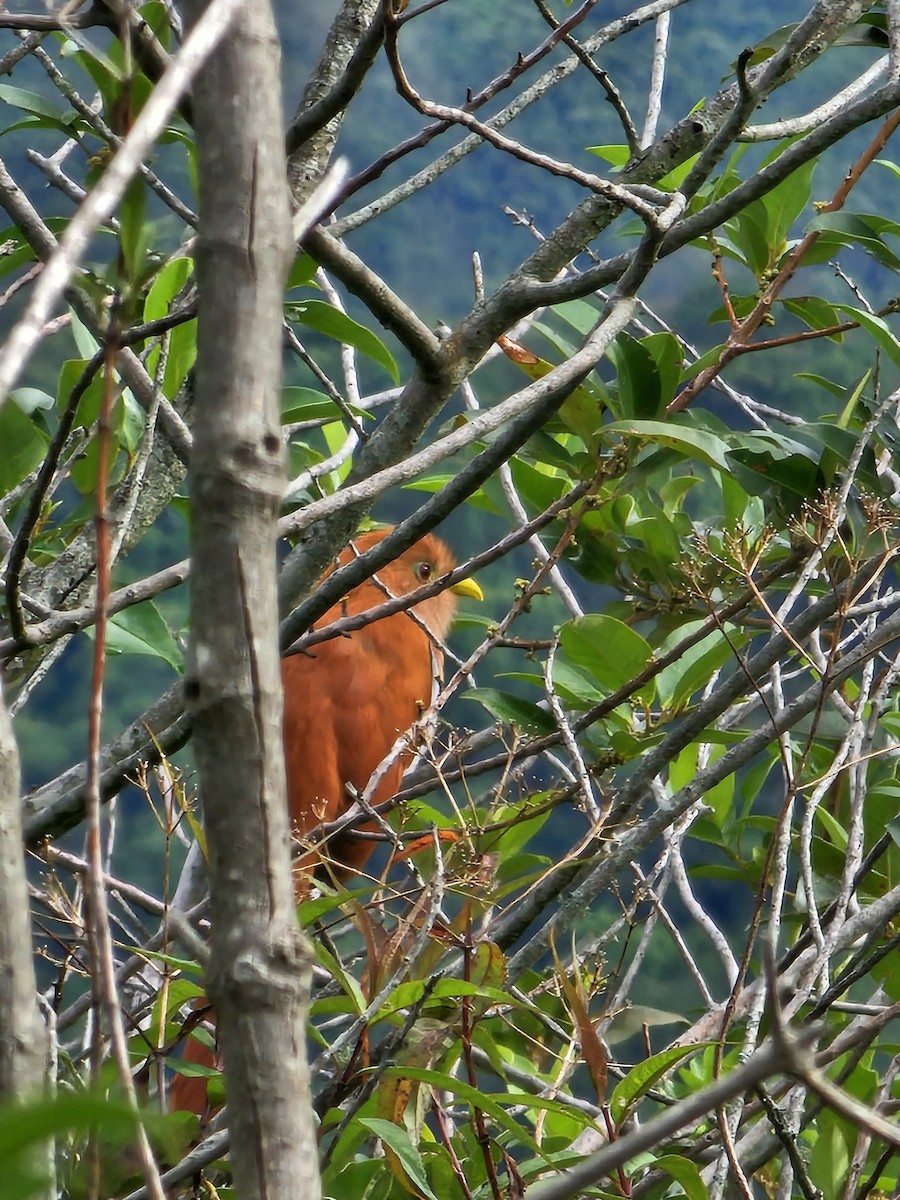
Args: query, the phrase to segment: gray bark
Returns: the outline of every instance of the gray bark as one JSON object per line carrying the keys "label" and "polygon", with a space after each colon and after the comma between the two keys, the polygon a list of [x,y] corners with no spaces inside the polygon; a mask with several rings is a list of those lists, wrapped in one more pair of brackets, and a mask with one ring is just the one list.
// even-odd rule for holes
{"label": "gray bark", "polygon": [[[45,1025],[38,1008],[31,942],[30,909],[25,870],[19,787],[19,759],[11,721],[0,690],[0,1014],[0,1102],[19,1101],[34,1097],[43,1088],[48,1045]],[[50,1155],[40,1150],[35,1166],[49,1174]]]}
{"label": "gray bark", "polygon": [[[294,118],[296,124],[307,111],[323,100],[337,84],[364,38],[377,12],[379,0],[344,0],[330,29],[322,55],[306,87]],[[328,167],[343,120],[346,106],[346,99],[338,113],[291,150],[288,160],[288,174],[295,202],[299,207],[312,193]],[[350,85],[347,100],[360,85],[365,71],[364,67]],[[379,39],[373,48],[381,45]]]}
{"label": "gray bark", "polygon": [[307,948],[295,919],[281,737],[281,706],[274,524],[284,484],[280,427],[281,303],[291,247],[280,96],[280,54],[271,11],[265,0],[249,0],[195,86],[194,102],[201,187],[197,272],[200,296],[192,479],[192,642],[186,685],[205,806],[213,927],[207,989],[217,1009],[229,1099],[229,1123],[236,1190],[243,1200],[319,1195],[319,1181],[305,1047],[305,1017],[310,975]]}

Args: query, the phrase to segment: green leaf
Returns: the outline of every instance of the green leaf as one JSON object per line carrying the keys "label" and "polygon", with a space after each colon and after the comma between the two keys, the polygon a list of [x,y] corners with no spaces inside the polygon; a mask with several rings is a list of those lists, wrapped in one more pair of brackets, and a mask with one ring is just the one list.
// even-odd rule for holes
{"label": "green leaf", "polygon": [[349,345],[376,361],[386,369],[395,383],[400,381],[399,369],[391,353],[379,338],[367,328],[332,306],[322,301],[311,300],[288,306],[299,322],[343,344]]}
{"label": "green leaf", "polygon": [[891,330],[884,319],[869,313],[862,309],[844,304],[835,304],[836,309],[847,314],[872,336],[877,345],[886,352],[888,356],[896,365],[900,365],[900,343]]}
{"label": "green leaf", "polygon": [[749,494],[765,496],[780,488],[779,500],[785,504],[792,497],[811,498],[820,491],[824,483],[824,477],[820,468],[821,446],[811,450],[798,438],[768,431],[745,435],[735,435],[729,458],[731,472]]}
{"label": "green leaf", "polygon": [[99,348],[99,343],[71,306],[69,310],[71,325],[71,331],[80,357],[86,360],[92,358]]}
{"label": "green leaf", "polygon": [[[18,228],[12,227],[0,232],[0,278],[17,270],[24,265],[36,261],[36,252]],[[53,217],[45,220],[46,225],[58,239],[67,228],[67,221],[63,218]],[[3,132],[9,132],[4,128]]]}
{"label": "green leaf", "polygon": [[[402,485],[405,490],[422,492],[433,494],[439,491],[457,477],[450,473],[436,473],[423,476]],[[496,503],[484,489],[480,488],[468,496],[465,503],[475,508],[489,512],[496,516],[505,514],[505,507]],[[469,614],[459,614],[454,620],[454,628],[474,618]],[[476,618],[485,628],[493,623],[493,618],[485,616]],[[491,487],[491,481],[487,481],[486,487]]]}
{"label": "green leaf", "polygon": [[[809,448],[811,458],[817,458],[827,486],[832,483],[835,474],[840,472],[858,448],[858,436],[856,431],[842,426],[841,419],[835,422],[810,422],[799,427],[794,432],[795,441]],[[874,451],[868,445],[863,451],[857,474],[859,482],[875,492],[879,488]]]}
{"label": "green leaf", "polygon": [[[311,388],[297,386],[284,388],[282,394],[282,419],[284,423],[290,423],[306,421],[326,421],[333,422],[342,418],[340,412],[332,399],[324,393]],[[349,408],[359,419],[370,418],[371,414],[365,410],[350,405]]]}
{"label": "green leaf", "polygon": [[726,223],[726,228],[739,257],[758,279],[771,268],[777,255],[776,251],[770,246],[767,234],[767,223],[765,210],[760,201],[756,201]]}
{"label": "green leaf", "polygon": [[145,424],[145,413],[129,389],[125,389],[115,402],[113,412],[113,429],[120,445],[131,455],[135,454],[142,440]]}
{"label": "green leaf", "polygon": [[43,459],[49,439],[11,395],[0,406],[0,445],[2,449],[0,456],[0,496],[7,494],[28,475],[39,467]]}
{"label": "green leaf", "polygon": [[717,363],[721,357],[724,346],[721,344],[713,347],[693,362],[687,363],[683,369],[681,382],[686,382],[693,378],[708,367]]}
{"label": "green leaf", "polygon": [[[201,966],[196,961],[189,959],[184,959],[165,953],[142,948],[136,945],[124,947],[129,953],[142,956],[154,961],[167,965],[178,971],[189,973],[201,978],[203,973]],[[197,994],[203,994],[199,988]]]}
{"label": "green leaf", "polygon": [[[655,186],[661,191],[674,191],[680,187],[691,171],[699,158],[699,153],[687,158],[657,180]],[[635,227],[642,230],[642,226],[638,223]]]}
{"label": "green leaf", "polygon": [[816,1125],[817,1135],[809,1161],[809,1175],[812,1183],[821,1190],[824,1200],[836,1200],[841,1195],[848,1176],[850,1164],[850,1150],[845,1136],[833,1114],[826,1111],[819,1115]]}
{"label": "green leaf", "polygon": [[189,278],[193,269],[193,260],[188,257],[178,257],[165,264],[156,275],[146,295],[143,316],[145,322],[154,321],[168,315],[172,301],[179,294]]}
{"label": "green leaf", "polygon": [[[298,916],[301,926],[305,929],[311,927],[325,915],[332,912],[337,913],[341,906],[346,903],[348,892],[343,892],[339,894],[328,892],[311,900],[303,900],[298,906]],[[362,900],[366,890],[371,891],[371,889],[354,889]],[[329,958],[327,964],[323,964],[330,972],[333,960]],[[364,1000],[361,1008],[365,1008]]]}
{"label": "green leaf", "polygon": [[0,236],[0,278],[17,270],[24,265],[36,260],[36,252],[24,239],[20,232],[16,229],[6,229]]}
{"label": "green leaf", "polygon": [[[729,824],[734,808],[735,776],[730,774],[703,793],[703,802],[712,810],[711,819],[718,831],[724,830]],[[697,774],[700,750],[703,740],[696,740],[687,746],[670,764],[669,781],[672,791],[677,792],[692,781]],[[709,747],[708,765],[712,765],[720,759],[725,752],[725,746],[713,745]]]}
{"label": "green leaf", "polygon": [[837,420],[838,428],[845,430],[850,428],[854,417],[862,407],[860,403],[864,392],[872,376],[872,369],[867,369],[858,382],[852,389],[848,389],[849,394],[843,410]]}
{"label": "green leaf", "polygon": [[[544,432],[535,433],[528,441],[528,452],[537,458],[551,463],[565,456],[559,443],[548,436],[549,432],[556,432],[558,422],[579,436],[587,448],[593,453],[597,448],[597,432],[605,400],[604,390],[593,383],[584,382],[570,393],[558,410],[557,419],[546,426]],[[543,379],[554,370],[553,364],[509,339],[503,339],[500,344],[508,358],[533,380]],[[538,326],[551,343],[561,348],[565,358],[575,351],[550,328]],[[568,471],[570,463],[566,461],[560,464]],[[535,449],[539,446],[543,447],[543,455]],[[599,315],[594,309],[594,324]]]}
{"label": "green leaf", "polygon": [[672,477],[659,488],[659,497],[663,504],[663,511],[668,519],[672,519],[684,510],[684,503],[688,493],[701,483],[697,476],[684,475]]}
{"label": "green leaf", "polygon": [[312,257],[302,250],[295,259],[291,267],[286,285],[289,290],[310,284],[319,266]]}
{"label": "green leaf", "polygon": [[180,673],[184,668],[183,655],[168,625],[152,601],[146,601],[119,612],[110,618],[107,629],[107,648],[110,653],[143,654],[161,658]]}
{"label": "green leaf", "polygon": [[22,387],[13,390],[10,394],[11,398],[25,414],[30,415],[39,410],[52,410],[55,404],[54,398],[47,393],[39,389],[30,387]]}
{"label": "green leaf", "polygon": [[70,121],[76,116],[72,108],[60,106],[54,100],[32,91],[7,84],[0,84],[0,99],[11,106],[40,117],[47,118],[57,127],[68,133]]}
{"label": "green leaf", "polygon": [[650,418],[659,416],[674,396],[681,372],[682,352],[678,340],[668,333],[653,334],[638,341],[623,332],[610,349],[609,356],[616,366],[621,410],[625,417]]}
{"label": "green leaf", "polygon": [[727,443],[709,431],[688,426],[677,421],[665,422],[649,420],[622,420],[605,426],[605,432],[638,439],[642,441],[671,448],[690,460],[695,459],[726,471],[732,469],[727,457],[730,448]]}
{"label": "green leaf", "polygon": [[531,701],[494,688],[474,688],[462,694],[462,699],[477,701],[493,716],[502,722],[533,733],[552,733],[556,727],[551,716]]}
{"label": "green leaf", "polygon": [[[567,622],[561,628],[559,634],[562,650],[571,663],[583,668],[609,692],[615,691],[640,673],[653,658],[652,649],[643,637],[621,621],[605,615],[590,615]],[[640,694],[648,703],[655,691],[655,681],[649,681],[641,690]]]}
{"label": "green leaf", "polygon": [[[317,961],[327,970],[343,989],[345,994],[354,1006],[356,1016],[366,1011],[367,1001],[358,982],[352,974],[346,970],[338,957],[330,952],[318,939],[314,944],[314,949]],[[306,904],[303,908],[304,920],[306,917]]]}
{"label": "green leaf", "polygon": [[704,1183],[699,1170],[695,1163],[682,1157],[674,1155],[663,1155],[654,1160],[653,1167],[666,1173],[679,1184],[688,1200],[708,1200],[708,1191]]}
{"label": "green leaf", "polygon": [[359,1117],[358,1122],[380,1138],[382,1142],[394,1152],[410,1180],[427,1200],[437,1200],[429,1185],[422,1160],[417,1147],[413,1143],[406,1129],[390,1121],[373,1117]]}
{"label": "green leaf", "polygon": [[686,1058],[702,1049],[702,1044],[669,1048],[639,1063],[616,1085],[610,1100],[610,1111],[616,1126],[620,1125],[627,1112],[671,1069]]}
{"label": "green leaf", "polygon": [[626,145],[598,145],[586,147],[587,151],[602,159],[614,167],[619,168],[624,167],[632,157],[630,148]]}
{"label": "green leaf", "polygon": [[[74,419],[74,426],[90,427],[98,418],[103,391],[103,370],[95,372],[87,388],[83,391],[79,400]],[[88,360],[83,358],[65,360],[60,369],[57,391],[60,407],[67,405],[72,392],[82,377]]]}
{"label": "green leaf", "polygon": [[[686,651],[678,660],[662,670],[656,678],[656,685],[660,704],[665,708],[679,709],[686,705],[692,696],[708,683],[714,673],[733,657],[735,650],[746,643],[747,637],[734,626],[726,626],[725,631],[715,630]],[[678,627],[657,649],[657,656],[662,657],[704,624],[698,620]]]}
{"label": "green leaf", "polygon": [[[528,807],[519,805],[515,806],[509,805],[496,810],[491,817],[494,823],[517,818],[501,835],[500,846],[504,860],[511,858],[526,846],[540,831],[550,816],[550,809],[531,817],[528,814]],[[542,798],[542,794],[529,796],[530,804],[538,804]]]}
{"label": "green leaf", "polygon": [[585,710],[604,700],[609,692],[598,686],[590,671],[578,667],[566,659],[565,655],[558,655],[554,663],[553,686],[566,706],[581,710]]}
{"label": "green leaf", "polygon": [[[785,298],[781,303],[784,308],[797,317],[810,328],[816,330],[826,329],[842,323],[841,318],[832,304],[819,297],[811,296]],[[838,343],[842,342],[844,336],[840,333],[827,335]]]}
{"label": "green leaf", "polygon": [[745,296],[733,293],[730,296],[730,306],[721,305],[712,310],[707,319],[708,325],[732,320],[732,316],[743,319],[755,308],[758,302],[758,296],[754,294]]}
{"label": "green leaf", "polygon": [[[196,318],[170,329],[168,336],[168,352],[162,385],[164,396],[174,400],[196,359],[196,343],[197,327]],[[148,291],[144,306],[144,321],[158,320],[169,314],[172,303],[185,286],[193,270],[193,259],[186,257],[180,257],[168,262],[156,275]],[[161,350],[158,346],[152,349],[147,358],[147,369],[155,377]]]}
{"label": "green leaf", "polygon": [[219,1078],[222,1073],[220,1069],[204,1065],[200,1063],[180,1058],[168,1057],[165,1064],[177,1075],[190,1078]]}
{"label": "green leaf", "polygon": [[145,0],[140,6],[140,15],[163,44],[164,48],[169,49],[172,41],[172,32],[169,6],[161,0]]}
{"label": "green leaf", "polygon": [[[343,1200],[347,1197],[358,1197],[362,1200],[397,1200],[398,1194],[394,1178],[386,1169],[382,1158],[349,1159],[349,1161],[339,1161],[336,1153],[322,1173],[322,1194],[325,1200]],[[353,1149],[353,1134],[362,1135],[363,1141],[367,1133],[355,1122],[350,1122],[339,1139],[339,1147],[349,1146]],[[220,1185],[217,1189],[220,1200],[238,1200],[234,1195],[224,1196]]]}
{"label": "green leaf", "polygon": [[791,228],[809,203],[813,177],[817,160],[814,158],[796,170],[760,199],[766,214],[766,233],[769,244],[777,258],[783,251]]}
{"label": "green leaf", "polygon": [[862,46],[883,49],[889,45],[886,23],[886,14],[882,12],[868,12],[860,15],[858,19],[839,33],[833,44],[841,46]]}
{"label": "green leaf", "polygon": [[581,336],[586,336],[597,324],[602,314],[600,308],[595,304],[583,299],[568,300],[553,306],[552,311],[573,327]]}
{"label": "green leaf", "polygon": [[121,89],[122,71],[114,65],[110,59],[97,50],[97,47],[92,45],[89,50],[82,47],[71,54],[71,58],[81,66],[91,78],[97,87],[103,101],[105,110],[109,111]]}
{"label": "green leaf", "polygon": [[197,320],[193,319],[170,330],[168,354],[163,382],[163,391],[167,398],[174,399],[195,362],[197,355]]}
{"label": "green leaf", "polygon": [[495,1120],[500,1127],[508,1130],[520,1141],[537,1150],[537,1145],[525,1132],[506,1107],[512,1104],[524,1104],[533,1109],[559,1109],[560,1102],[532,1095],[503,1093],[495,1096],[448,1074],[428,1068],[405,1065],[387,1069],[387,1075],[424,1083],[447,1091],[473,1107],[481,1110]]}
{"label": "green leaf", "polygon": [[[829,243],[847,246],[859,246],[884,266],[895,271],[900,267],[900,258],[893,252],[880,235],[878,218],[843,211],[843,212],[818,214],[807,226],[808,230],[829,234]],[[895,232],[889,228],[887,232]]]}
{"label": "green leaf", "polygon": [[[442,979],[430,990],[429,1005],[445,999],[477,998],[489,1001],[493,1004],[520,1008],[520,1002],[512,995],[495,986],[470,982],[463,980]],[[423,979],[402,983],[393,991],[379,1011],[379,1016],[384,1017],[397,1013],[419,1001],[429,981]],[[526,1006],[521,1005],[522,1009],[527,1011]],[[447,1005],[440,1006],[446,1010]]]}
{"label": "green leaf", "polygon": [[754,540],[760,536],[766,520],[765,505],[759,497],[749,495],[733,476],[720,472],[716,473],[721,487],[724,504],[724,530],[731,534],[739,532],[745,537]]}
{"label": "green leaf", "polygon": [[133,1138],[136,1129],[141,1123],[158,1134],[172,1127],[158,1113],[148,1112],[134,1113],[125,1102],[83,1091],[77,1093],[60,1091],[51,1098],[42,1098],[19,1105],[0,1106],[0,1160],[3,1164],[3,1196],[26,1196],[34,1194],[34,1164],[28,1160],[31,1150],[50,1139],[61,1138],[72,1132],[102,1131],[104,1137],[112,1137],[122,1148]]}
{"label": "green leaf", "polygon": [[818,374],[807,372],[797,372],[794,377],[798,379],[804,379],[814,383],[823,388],[833,395],[842,398],[845,394],[845,389],[843,385],[834,382]]}
{"label": "green leaf", "polygon": [[831,841],[842,853],[846,852],[848,841],[848,834],[844,825],[829,811],[820,805],[815,809],[815,817],[826,829]]}
{"label": "green leaf", "polygon": [[[771,32],[752,47],[752,53],[747,62],[746,66],[755,66],[765,61],[777,51],[783,47],[796,28],[796,24],[790,24],[779,28]],[[731,75],[737,71],[737,60],[731,63]],[[723,77],[723,82],[731,76]]]}
{"label": "green leaf", "polygon": [[[601,417],[605,404],[605,396],[590,383],[586,382],[571,392],[558,410],[558,418],[566,428],[578,436],[589,450],[594,454],[599,444]],[[594,468],[594,461],[592,457],[589,461],[591,472]]]}
{"label": "green leaf", "polygon": [[150,232],[146,216],[146,186],[142,176],[138,174],[129,183],[122,200],[119,213],[120,227],[120,242],[126,277],[133,287],[137,286],[142,276],[148,248],[148,240]]}
{"label": "green leaf", "polygon": [[511,463],[512,473],[516,488],[523,500],[536,511],[541,511],[560,498],[570,484],[556,469],[542,470],[518,456]]}

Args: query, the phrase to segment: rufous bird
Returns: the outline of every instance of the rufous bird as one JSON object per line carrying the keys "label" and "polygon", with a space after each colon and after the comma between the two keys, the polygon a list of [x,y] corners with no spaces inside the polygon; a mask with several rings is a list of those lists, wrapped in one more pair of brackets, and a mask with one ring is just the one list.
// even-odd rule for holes
{"label": "rufous bird", "polygon": [[[474,580],[466,579],[416,605],[414,609],[379,619],[357,631],[325,641],[283,659],[284,739],[288,809],[293,833],[300,840],[321,825],[343,816],[402,733],[410,729],[430,704],[443,667],[442,647],[461,596],[482,600],[482,591]],[[402,597],[449,572],[456,565],[452,553],[441,539],[430,533],[332,606],[316,624],[316,629],[379,606],[391,597]],[[296,890],[299,899],[307,893],[312,870],[338,881],[362,869],[377,843],[345,831],[298,861]],[[206,1103],[206,1080],[178,1075],[169,1090],[170,1109],[201,1113]],[[395,794],[414,753],[407,747],[389,767],[371,797],[377,805]],[[342,566],[384,539],[390,528],[360,534],[337,560]],[[184,1059],[213,1067],[212,1051],[193,1038],[185,1046]]]}
{"label": "rufous bird", "polygon": [[[482,592],[473,579],[466,579],[415,606],[415,619],[405,611],[386,617],[344,637],[336,637],[283,660],[284,710],[284,738],[289,816],[295,834],[301,837],[324,822],[331,822],[346,813],[354,800],[346,785],[361,792],[398,737],[409,729],[429,706],[444,663],[440,644],[450,629],[460,595],[481,600]],[[379,606],[389,598],[403,596],[449,572],[456,563],[445,543],[429,534],[328,610],[318,624],[319,628]],[[374,843],[349,834],[330,839],[323,851],[339,878],[361,869],[372,852]],[[390,798],[398,789],[400,780],[413,755],[406,749],[387,770],[370,799],[374,805]],[[355,540],[356,553],[363,554],[387,535],[388,529],[365,533]],[[341,565],[351,561],[355,553],[349,548],[338,558]]]}

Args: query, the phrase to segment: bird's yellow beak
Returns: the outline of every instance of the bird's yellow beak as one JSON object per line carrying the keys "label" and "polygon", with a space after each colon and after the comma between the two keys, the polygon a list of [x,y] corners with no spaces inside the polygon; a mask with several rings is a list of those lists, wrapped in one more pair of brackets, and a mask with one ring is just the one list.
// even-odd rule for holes
{"label": "bird's yellow beak", "polygon": [[477,582],[471,578],[466,578],[449,587],[449,591],[457,595],[479,601],[483,601],[484,597],[481,589]]}

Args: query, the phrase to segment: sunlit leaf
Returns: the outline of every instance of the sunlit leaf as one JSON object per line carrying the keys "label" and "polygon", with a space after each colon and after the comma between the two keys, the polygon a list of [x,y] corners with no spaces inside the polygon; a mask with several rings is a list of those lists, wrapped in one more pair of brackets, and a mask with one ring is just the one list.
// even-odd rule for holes
{"label": "sunlit leaf", "polygon": [[[587,671],[607,692],[615,691],[640,673],[652,659],[653,655],[651,648],[644,638],[628,626],[614,618],[602,615],[590,615],[567,622],[561,627],[559,636],[562,649],[569,660]],[[655,686],[651,680],[641,691],[642,695],[652,694]]]}
{"label": "sunlit leaf", "polygon": [[627,145],[597,145],[586,147],[588,152],[595,155],[616,168],[620,168],[626,165],[632,156],[631,151]]}
{"label": "sunlit leaf", "polygon": [[182,671],[184,665],[183,654],[168,625],[153,601],[143,601],[110,617],[107,632],[107,650],[112,653],[143,654],[161,658],[177,671]]}
{"label": "sunlit leaf", "polygon": [[834,305],[838,311],[846,313],[870,334],[880,349],[884,350],[888,356],[896,365],[900,365],[900,343],[884,319],[868,312],[863,309],[845,304],[839,303]]}
{"label": "sunlit leaf", "polygon": [[[820,297],[810,296],[786,298],[781,302],[786,310],[790,312],[806,324],[809,328],[819,330],[827,329],[843,323],[842,318],[833,305]],[[842,333],[829,334],[836,342],[840,342],[844,339]]]}
{"label": "sunlit leaf", "polygon": [[[291,386],[283,389],[282,396],[282,419],[284,423],[324,421],[334,421],[342,416],[340,411],[332,399],[324,393],[308,387]],[[349,408],[355,416],[361,419],[372,415],[350,404]]]}
{"label": "sunlit leaf", "polygon": [[390,1150],[395,1156],[406,1176],[413,1187],[409,1187],[405,1179],[400,1179],[413,1196],[418,1193],[430,1200],[438,1200],[430,1188],[420,1154],[407,1133],[406,1129],[389,1121],[371,1117],[360,1117],[358,1122],[380,1138],[386,1150]]}
{"label": "sunlit leaf", "polygon": [[[681,708],[701,689],[708,683],[715,671],[734,659],[736,654],[746,641],[746,636],[733,626],[726,626],[721,630],[715,630],[685,651],[679,659],[662,670],[655,679],[660,702],[663,707]],[[658,647],[657,655],[661,657],[702,626],[703,622],[698,620],[681,626]]]}
{"label": "sunlit leaf", "polygon": [[[574,389],[559,408],[559,417],[570,429],[581,437],[586,446],[593,449],[602,410],[595,397],[584,384]],[[524,347],[504,336],[498,339],[498,343],[508,358],[517,364],[530,379],[537,380],[544,378],[554,369],[553,364],[538,357]]]}
{"label": "sunlit leaf", "polygon": [[[627,1112],[675,1066],[703,1048],[699,1045],[674,1046],[640,1062],[616,1085],[610,1098],[610,1111],[614,1122],[619,1126]],[[683,1020],[682,1016],[674,1014],[663,1014],[675,1020]]]}
{"label": "sunlit leaf", "polygon": [[653,1163],[654,1168],[665,1172],[680,1185],[687,1200],[707,1200],[709,1193],[696,1164],[690,1160],[677,1155],[663,1155],[655,1159]]}
{"label": "sunlit leaf", "polygon": [[676,422],[663,422],[648,420],[622,421],[606,426],[604,432],[608,434],[617,434],[626,438],[634,438],[647,443],[665,446],[677,451],[688,459],[695,459],[725,470],[729,469],[727,456],[730,446],[720,438],[705,430]]}
{"label": "sunlit leaf", "polygon": [[381,340],[370,330],[333,306],[318,300],[307,300],[289,306],[293,317],[302,324],[339,342],[353,347],[383,366],[395,383],[399,382],[399,369],[393,356]]}

